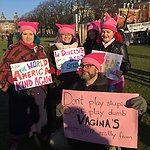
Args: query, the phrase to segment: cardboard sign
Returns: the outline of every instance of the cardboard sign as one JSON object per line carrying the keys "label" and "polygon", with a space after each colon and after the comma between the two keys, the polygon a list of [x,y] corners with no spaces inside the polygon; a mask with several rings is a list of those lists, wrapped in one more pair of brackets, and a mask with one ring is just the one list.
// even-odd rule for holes
{"label": "cardboard sign", "polygon": [[138,111],[132,108],[128,108],[125,106],[128,100],[134,97],[138,97],[138,94],[121,93],[103,92],[81,91],[67,90],[63,90],[62,100],[62,104],[64,107],[64,112],[63,116],[64,124],[64,133],[66,137],[83,141],[86,141],[94,143],[109,145],[124,147],[133,148],[137,148],[138,121]]}
{"label": "cardboard sign", "polygon": [[52,83],[52,78],[50,73],[49,75],[49,71],[50,69],[48,59],[42,59],[38,60],[35,60],[26,62],[11,64],[11,69],[13,78],[17,78],[17,81],[14,82],[15,88],[16,91],[30,88],[47,84]]}
{"label": "cardboard sign", "polygon": [[61,70],[61,73],[71,72],[73,71],[77,71],[78,67],[79,68],[81,61],[81,60],[85,54],[84,49],[83,47],[78,47],[80,48],[72,48],[59,50],[55,50],[54,53],[55,60],[57,68],[57,69]]}
{"label": "cardboard sign", "polygon": [[123,56],[121,55],[107,52],[95,50],[92,50],[92,53],[98,53],[105,54],[104,59],[104,61],[101,68],[101,72],[105,74],[107,78],[111,79],[112,80],[118,81],[118,77],[115,75],[115,71],[118,70],[120,70],[121,62],[122,62],[122,58]]}

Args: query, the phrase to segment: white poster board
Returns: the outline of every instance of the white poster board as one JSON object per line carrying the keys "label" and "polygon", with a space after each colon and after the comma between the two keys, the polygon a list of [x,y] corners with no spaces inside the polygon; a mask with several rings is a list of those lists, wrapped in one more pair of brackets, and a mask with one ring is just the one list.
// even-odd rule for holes
{"label": "white poster board", "polygon": [[92,53],[100,53],[104,54],[105,52],[104,61],[102,65],[102,69],[101,72],[105,74],[108,79],[109,77],[109,79],[117,81],[118,79],[119,78],[115,75],[115,71],[118,70],[120,70],[120,68],[123,56],[121,55],[107,52],[95,50],[92,50]]}
{"label": "white poster board", "polygon": [[10,65],[12,73],[12,77],[17,79],[17,81],[14,81],[15,89],[16,91],[30,88],[47,84],[52,83],[52,78],[50,73],[49,72],[50,69],[48,60],[47,58],[45,59],[36,60],[25,62],[12,64]]}
{"label": "white poster board", "polygon": [[79,47],[77,48],[72,48],[57,50],[54,51],[54,55],[57,69],[61,70],[61,73],[63,73],[77,71],[78,67],[79,68],[81,61],[81,60],[85,54],[84,49],[83,47]]}

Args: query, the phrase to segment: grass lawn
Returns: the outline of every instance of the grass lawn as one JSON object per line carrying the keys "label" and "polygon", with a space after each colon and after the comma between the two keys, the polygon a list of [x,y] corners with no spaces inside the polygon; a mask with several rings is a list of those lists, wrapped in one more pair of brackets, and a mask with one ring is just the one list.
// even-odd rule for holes
{"label": "grass lawn", "polygon": [[[125,87],[124,92],[133,93],[138,93],[146,99],[148,104],[148,108],[147,113],[146,112],[139,123],[139,129],[138,140],[139,138],[138,145],[138,150],[150,150],[150,99],[150,46],[138,45],[130,45],[128,48],[129,55],[130,59],[132,65],[130,70],[128,73],[125,77]],[[8,145],[7,142],[9,143],[10,138],[9,137],[10,133],[8,131],[8,101],[3,101],[5,100],[1,98],[6,98],[7,100],[7,94],[0,92],[0,103],[1,101],[0,110],[0,135],[1,139],[0,140],[0,150],[8,150],[9,144]],[[49,150],[48,146],[45,144],[42,145],[42,148],[37,148],[37,146],[33,140],[25,137],[22,141],[23,148],[20,150],[34,150],[38,149],[45,150]],[[45,51],[47,51],[49,44],[53,42],[53,38],[42,38],[41,42],[44,46],[45,47]],[[7,41],[0,41],[0,61],[4,53],[3,49],[5,49],[7,44]],[[130,123],[127,122],[127,128],[130,128]],[[16,41],[15,38],[14,41]]]}
{"label": "grass lawn", "polygon": [[[147,100],[148,106],[147,113],[145,114],[144,115],[140,123],[139,124],[139,135],[138,150],[150,150],[150,139],[149,141],[150,133],[150,46],[138,45],[132,45],[128,47],[128,50],[131,62],[132,65],[130,70],[126,76],[125,77],[125,92],[134,93],[138,93],[142,96]],[[127,128],[130,126],[129,123]]]}

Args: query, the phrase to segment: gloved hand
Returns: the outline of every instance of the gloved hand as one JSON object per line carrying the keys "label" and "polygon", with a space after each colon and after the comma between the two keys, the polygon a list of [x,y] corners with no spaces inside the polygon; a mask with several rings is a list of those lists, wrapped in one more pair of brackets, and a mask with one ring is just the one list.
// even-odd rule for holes
{"label": "gloved hand", "polygon": [[60,70],[57,70],[53,67],[51,67],[49,71],[50,74],[52,74],[56,73],[56,76],[58,76],[62,73],[61,72]]}
{"label": "gloved hand", "polygon": [[77,70],[77,74],[80,75],[81,75],[81,68],[78,68]]}
{"label": "gloved hand", "polygon": [[10,76],[8,78],[9,83],[13,84],[15,80],[16,82],[17,80],[17,78],[12,78],[14,77]]}
{"label": "gloved hand", "polygon": [[61,117],[63,115],[64,109],[62,104],[60,102],[56,107],[56,116]]}
{"label": "gloved hand", "polygon": [[130,103],[131,107],[137,110],[138,110],[138,114],[141,115],[142,115],[146,112],[147,108],[147,103],[145,99],[143,97],[139,96],[138,97],[132,98],[130,101]]}
{"label": "gloved hand", "polygon": [[53,67],[51,67],[49,71],[50,74],[54,74],[55,72],[55,68]]}
{"label": "gloved hand", "polygon": [[61,71],[59,70],[58,71],[57,69],[56,74],[58,77],[61,73]]}

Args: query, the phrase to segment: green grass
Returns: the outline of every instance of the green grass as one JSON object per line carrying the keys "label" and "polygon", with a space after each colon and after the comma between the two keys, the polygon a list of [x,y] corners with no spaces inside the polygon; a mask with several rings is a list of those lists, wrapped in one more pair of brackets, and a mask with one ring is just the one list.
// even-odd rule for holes
{"label": "green grass", "polygon": [[[141,121],[139,123],[139,135],[138,150],[150,150],[150,139],[149,141],[150,135],[150,46],[138,45],[132,45],[128,47],[128,50],[131,62],[132,65],[130,70],[126,76],[125,77],[125,92],[134,93],[138,93],[142,96],[147,100],[148,106],[147,113],[143,116]],[[129,123],[127,128],[130,127]]]}
{"label": "green grass", "polygon": [[[138,93],[142,96],[147,100],[148,106],[147,113],[145,113],[142,119],[139,123],[139,133],[138,150],[150,150],[150,99],[150,46],[138,45],[130,45],[128,48],[129,55],[130,59],[132,65],[130,70],[126,76],[125,77],[125,87],[124,92],[133,93]],[[4,137],[0,139],[0,150],[7,150],[9,144],[5,144],[10,140],[9,137],[10,135],[8,131],[8,102],[1,98],[1,92],[0,95],[0,99],[1,103],[0,108],[0,137]],[[22,147],[25,147],[21,150],[32,150],[37,149],[35,143],[33,139],[25,138],[22,141]],[[41,42],[44,47],[46,52],[49,46],[49,43],[53,42],[53,38],[42,38]],[[0,61],[4,53],[3,49],[7,46],[7,41],[0,41]],[[40,150],[47,150],[50,148],[44,144],[42,149]],[[130,128],[130,123],[127,123],[127,128]],[[3,92],[3,97],[6,97],[7,100],[7,94],[6,96]],[[4,145],[5,149],[1,147]]]}

